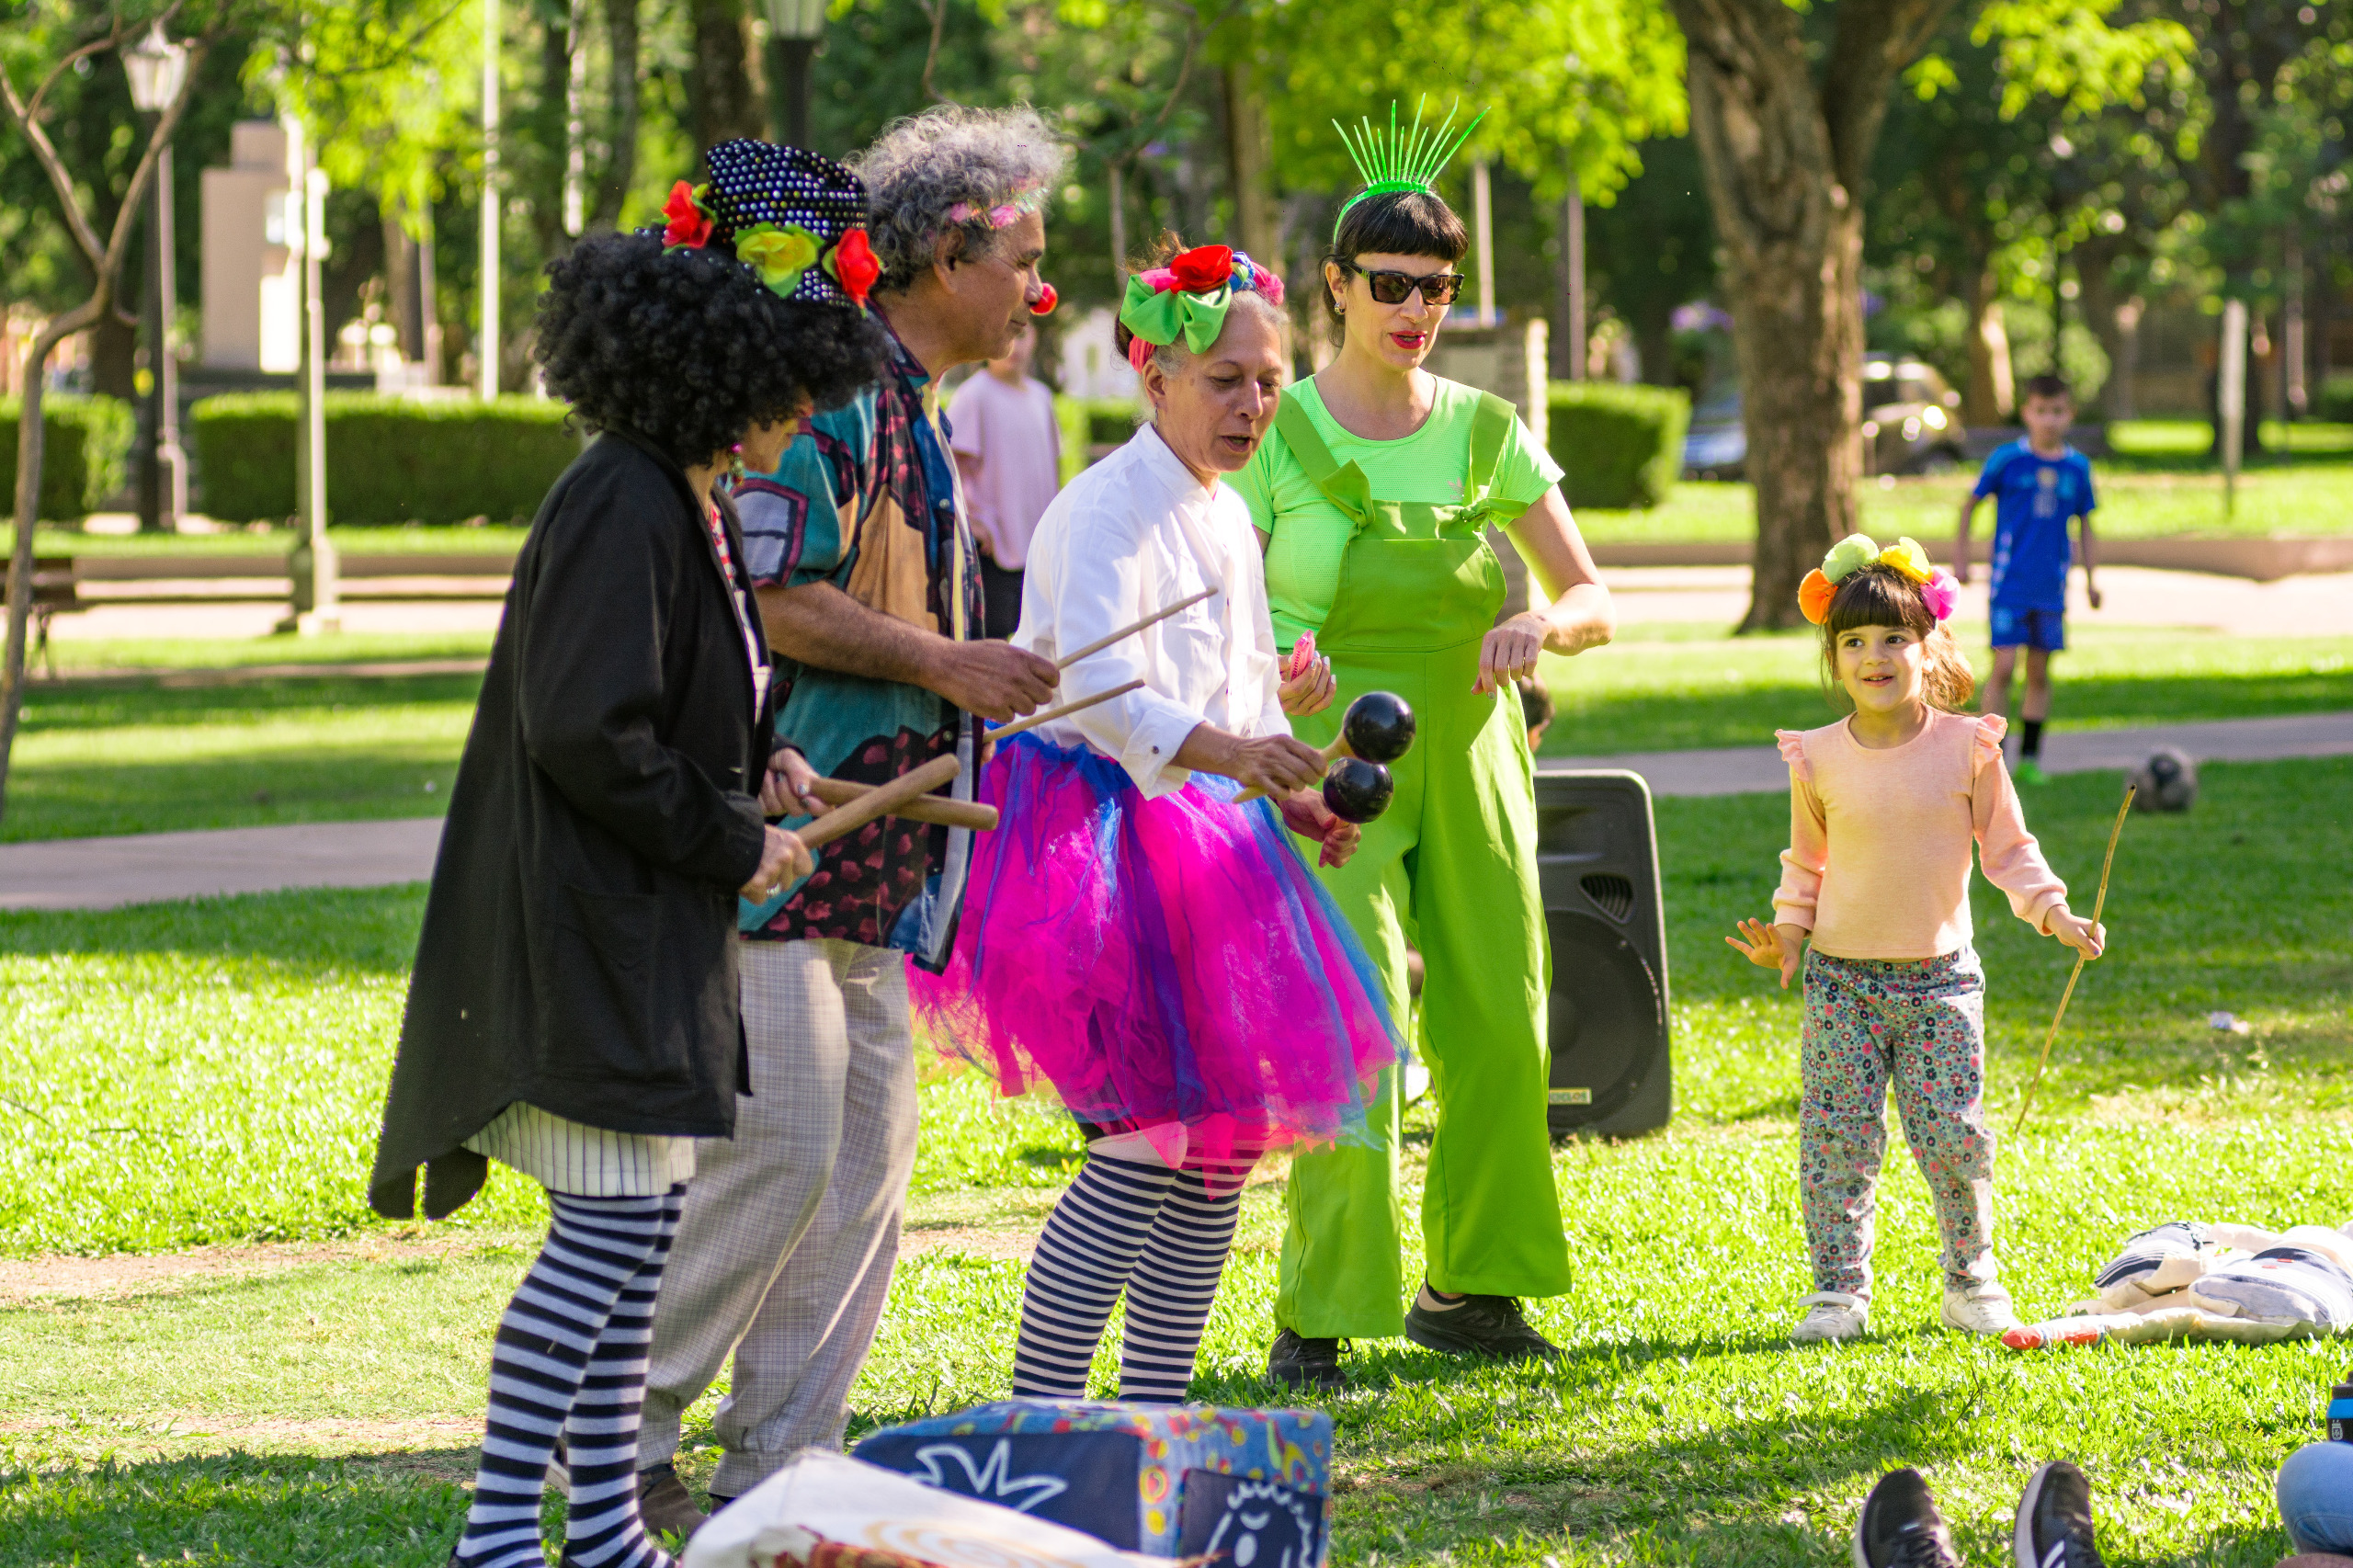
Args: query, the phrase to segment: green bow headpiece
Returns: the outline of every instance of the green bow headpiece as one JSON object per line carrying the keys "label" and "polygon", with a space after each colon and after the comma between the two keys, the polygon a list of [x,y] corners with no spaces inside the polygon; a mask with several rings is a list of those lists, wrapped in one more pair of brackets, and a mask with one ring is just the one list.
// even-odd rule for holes
{"label": "green bow headpiece", "polygon": [[1136,337],[1156,347],[1174,343],[1181,333],[1188,349],[1196,354],[1208,351],[1218,340],[1233,296],[1230,283],[1204,295],[1172,289],[1156,290],[1140,276],[1130,276],[1119,318]]}
{"label": "green bow headpiece", "polygon": [[1460,102],[1451,108],[1445,122],[1432,132],[1423,128],[1422,100],[1417,99],[1415,119],[1410,128],[1399,128],[1396,105],[1392,100],[1388,129],[1383,133],[1366,116],[1354,135],[1336,120],[1333,122],[1367,187],[1344,204],[1335,223],[1335,238],[1347,212],[1368,197],[1407,192],[1435,194],[1432,182],[1484,118],[1484,109],[1460,131],[1449,136]]}

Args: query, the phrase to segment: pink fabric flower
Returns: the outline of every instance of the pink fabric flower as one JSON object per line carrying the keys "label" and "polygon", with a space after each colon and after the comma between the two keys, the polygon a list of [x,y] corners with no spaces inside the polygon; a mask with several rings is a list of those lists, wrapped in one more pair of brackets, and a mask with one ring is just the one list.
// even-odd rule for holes
{"label": "pink fabric flower", "polygon": [[1951,573],[1942,568],[1937,568],[1919,590],[1924,603],[1939,622],[1949,619],[1957,608],[1960,585]]}
{"label": "pink fabric flower", "polygon": [[1265,267],[1253,263],[1253,286],[1273,304],[1280,306],[1284,300],[1284,286],[1280,278]]}
{"label": "pink fabric flower", "polygon": [[1171,268],[1163,267],[1148,269],[1138,275],[1141,281],[1156,292],[1165,291],[1174,287],[1176,280]]}
{"label": "pink fabric flower", "polygon": [[1132,336],[1128,348],[1128,358],[1132,368],[1141,375],[1155,350],[1155,346],[1140,336]]}

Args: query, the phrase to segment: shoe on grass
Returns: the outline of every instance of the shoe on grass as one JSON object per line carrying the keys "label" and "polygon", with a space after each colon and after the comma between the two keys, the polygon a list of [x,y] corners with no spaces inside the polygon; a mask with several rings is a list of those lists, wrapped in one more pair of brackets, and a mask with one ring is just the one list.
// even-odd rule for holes
{"label": "shoe on grass", "polygon": [[1805,1317],[1790,1331],[1791,1341],[1801,1344],[1847,1340],[1862,1337],[1869,1330],[1868,1303],[1865,1299],[1843,1292],[1821,1291],[1802,1298],[1800,1304],[1810,1308]]}
{"label": "shoe on grass", "polygon": [[1855,1568],[1961,1568],[1961,1561],[1927,1485],[1918,1471],[1904,1467],[1884,1475],[1867,1496],[1855,1528],[1851,1552]]}
{"label": "shoe on grass", "polygon": [[2104,1568],[2104,1562],[2095,1543],[2087,1480],[2080,1469],[2066,1460],[2045,1462],[2031,1477],[2018,1506],[2014,1532],[2015,1561],[2018,1568]]}
{"label": "shoe on grass", "polygon": [[2019,1327],[2008,1291],[1997,1282],[1987,1281],[1959,1288],[1948,1287],[1943,1293],[1940,1317],[1945,1327],[1982,1335],[1999,1335]]}
{"label": "shoe on grass", "polygon": [[1458,1305],[1441,1310],[1426,1309],[1417,1299],[1405,1314],[1404,1330],[1407,1339],[1425,1347],[1457,1356],[1506,1359],[1558,1358],[1561,1350],[1526,1322],[1518,1299],[1493,1295],[1464,1295]]}
{"label": "shoe on grass", "polygon": [[1287,1327],[1279,1332],[1269,1352],[1267,1375],[1270,1381],[1308,1389],[1336,1392],[1349,1386],[1350,1380],[1340,1363],[1341,1341],[1336,1337],[1306,1337]]}
{"label": "shoe on grass", "polygon": [[2024,786],[2039,786],[2049,782],[2049,777],[2037,760],[2023,757],[2013,773],[2014,783]]}
{"label": "shoe on grass", "polygon": [[672,1539],[684,1543],[709,1517],[696,1503],[677,1474],[674,1463],[665,1461],[638,1471],[639,1505],[641,1517],[647,1530],[658,1540]]}

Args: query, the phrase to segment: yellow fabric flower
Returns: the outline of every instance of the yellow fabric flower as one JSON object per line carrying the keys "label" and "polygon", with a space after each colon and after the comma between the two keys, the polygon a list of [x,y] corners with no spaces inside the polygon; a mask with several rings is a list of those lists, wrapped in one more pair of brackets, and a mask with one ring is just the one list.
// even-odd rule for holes
{"label": "yellow fabric flower", "polygon": [[1900,538],[1898,543],[1881,551],[1878,556],[1878,562],[1895,570],[1915,583],[1926,584],[1932,576],[1934,568],[1925,550],[1915,540],[1907,536]]}
{"label": "yellow fabric flower", "polygon": [[816,237],[799,225],[778,226],[763,224],[737,233],[733,244],[738,258],[758,269],[765,283],[779,293],[789,292],[805,268],[816,261],[822,248]]}

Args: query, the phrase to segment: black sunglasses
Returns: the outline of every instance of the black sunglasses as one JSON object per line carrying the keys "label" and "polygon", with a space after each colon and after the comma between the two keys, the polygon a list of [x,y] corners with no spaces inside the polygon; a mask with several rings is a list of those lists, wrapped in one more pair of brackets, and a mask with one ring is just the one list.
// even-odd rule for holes
{"label": "black sunglasses", "polygon": [[1443,306],[1453,304],[1467,278],[1460,273],[1445,272],[1416,276],[1401,271],[1366,269],[1352,267],[1348,268],[1366,278],[1374,301],[1388,305],[1403,304],[1417,288],[1427,305]]}

